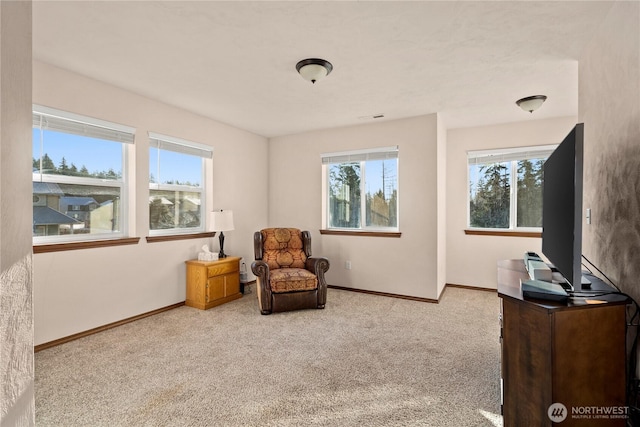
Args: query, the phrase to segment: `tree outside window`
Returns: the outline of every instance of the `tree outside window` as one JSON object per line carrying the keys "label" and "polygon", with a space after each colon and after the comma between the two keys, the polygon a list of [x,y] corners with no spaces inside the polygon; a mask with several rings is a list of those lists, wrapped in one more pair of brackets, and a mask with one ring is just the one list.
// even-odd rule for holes
{"label": "tree outside window", "polygon": [[543,165],[555,146],[543,146],[512,149],[477,152],[470,152],[468,156],[469,186],[469,228],[503,229],[534,228],[542,228],[542,199]]}
{"label": "tree outside window", "polygon": [[330,190],[329,201],[329,221],[330,227],[341,228],[360,228],[360,197],[361,168],[359,163],[330,164],[329,173],[329,186]]}
{"label": "tree outside window", "polygon": [[393,147],[385,153],[384,150],[368,152],[337,153],[323,156],[323,162],[327,168],[327,228],[359,230],[398,230],[398,170],[397,147]]}
{"label": "tree outside window", "polygon": [[517,227],[542,227],[542,197],[543,169],[544,159],[535,159],[518,161],[517,166]]}
{"label": "tree outside window", "polygon": [[510,190],[511,184],[509,163],[495,163],[494,164],[475,166],[471,167],[470,176],[478,176],[477,180],[472,179],[470,183],[470,226],[481,228],[509,228]]}

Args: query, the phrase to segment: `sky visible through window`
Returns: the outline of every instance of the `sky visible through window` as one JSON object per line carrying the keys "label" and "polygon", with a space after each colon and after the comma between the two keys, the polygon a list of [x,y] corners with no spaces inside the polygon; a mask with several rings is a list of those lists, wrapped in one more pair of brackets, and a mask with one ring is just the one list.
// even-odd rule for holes
{"label": "sky visible through window", "polygon": [[370,161],[366,162],[366,177],[365,184],[367,188],[365,191],[369,194],[373,194],[382,189],[383,185],[383,163],[385,164],[384,173],[386,175],[385,180],[385,194],[387,198],[391,196],[390,192],[387,191],[391,188],[397,189],[397,175],[396,160],[376,161]]}
{"label": "sky visible through window", "polygon": [[[202,159],[196,156],[184,154],[166,150],[160,150],[156,148],[150,148],[150,172],[156,182],[165,183],[170,182],[184,184],[188,182],[190,184],[200,186],[202,175]],[[158,152],[159,154],[160,169],[158,169]]]}
{"label": "sky visible through window", "polygon": [[[63,156],[68,167],[74,164],[79,171],[84,165],[90,173],[107,171],[112,168],[118,174],[122,173],[121,167],[122,163],[122,152],[120,144],[110,141],[53,131],[43,131],[43,138],[44,143],[41,152],[40,129],[34,128],[32,132],[32,158],[39,159],[41,155],[47,154],[51,159],[56,167],[60,167]],[[161,180],[165,182],[170,180],[200,184],[202,178],[201,173],[201,159],[198,157],[175,153],[163,150],[161,156]],[[151,161],[150,171],[157,180],[157,154]]]}

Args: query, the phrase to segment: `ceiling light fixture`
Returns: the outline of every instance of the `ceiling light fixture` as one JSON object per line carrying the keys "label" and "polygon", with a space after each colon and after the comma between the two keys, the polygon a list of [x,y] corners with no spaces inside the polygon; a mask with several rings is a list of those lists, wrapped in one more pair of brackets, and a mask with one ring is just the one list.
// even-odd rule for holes
{"label": "ceiling light fixture", "polygon": [[534,95],[536,96],[531,96],[520,99],[515,103],[525,111],[527,111],[531,113],[536,110],[544,103],[548,96],[542,95]]}
{"label": "ceiling light fixture", "polygon": [[321,59],[313,58],[300,60],[296,65],[296,69],[302,77],[314,84],[317,80],[326,76],[332,71],[333,67],[331,63],[325,60]]}

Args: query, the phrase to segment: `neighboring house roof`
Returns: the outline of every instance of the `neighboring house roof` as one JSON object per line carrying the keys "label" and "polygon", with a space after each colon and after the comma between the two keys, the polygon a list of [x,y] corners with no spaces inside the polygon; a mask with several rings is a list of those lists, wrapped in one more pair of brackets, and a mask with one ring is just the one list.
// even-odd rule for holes
{"label": "neighboring house roof", "polygon": [[92,204],[98,204],[94,198],[90,197],[76,197],[73,196],[69,197],[60,197],[60,206],[69,205],[73,205],[84,206]]}
{"label": "neighboring house roof", "polygon": [[152,203],[158,200],[159,200],[161,204],[166,205],[173,205],[173,203],[165,197],[151,196],[149,198],[149,203]]}
{"label": "neighboring house roof", "polygon": [[189,202],[197,206],[200,206],[201,202],[202,201],[198,198],[188,197],[188,196],[184,198],[184,200]]}
{"label": "neighboring house roof", "polygon": [[46,206],[33,206],[33,221],[35,225],[62,224],[73,224],[82,223],[82,221],[79,221],[56,210]]}
{"label": "neighboring house roof", "polygon": [[49,195],[53,195],[64,196],[63,192],[60,188],[58,184],[54,183],[43,182],[33,181],[33,194]]}
{"label": "neighboring house roof", "polygon": [[120,197],[120,191],[119,187],[111,187],[88,185],[82,185],[63,183],[57,183],[61,190],[67,194],[74,194],[78,197],[86,197],[105,196]]}

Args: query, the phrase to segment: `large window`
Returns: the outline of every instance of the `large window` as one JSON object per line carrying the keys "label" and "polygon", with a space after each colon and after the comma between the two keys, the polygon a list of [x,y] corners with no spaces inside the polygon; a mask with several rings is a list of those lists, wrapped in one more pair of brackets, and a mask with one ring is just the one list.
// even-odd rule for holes
{"label": "large window", "polygon": [[540,229],[542,225],[542,195],[543,163],[556,146],[541,146],[535,147],[477,151],[469,151],[468,156],[469,197],[468,204],[468,227],[473,228],[496,229]]}
{"label": "large window", "polygon": [[35,244],[88,240],[121,237],[126,234],[126,188],[125,184],[126,146],[134,143],[134,129],[126,126],[39,106],[33,106],[33,149],[33,236]]}
{"label": "large window", "polygon": [[348,152],[322,154],[322,160],[326,182],[325,202],[326,208],[326,227],[330,229],[364,230],[369,231],[398,231],[398,146]]}
{"label": "large window", "polygon": [[205,230],[204,178],[205,161],[212,158],[213,151],[211,147],[172,137],[157,134],[149,133],[150,141],[149,213],[150,235],[157,235],[200,232]]}

